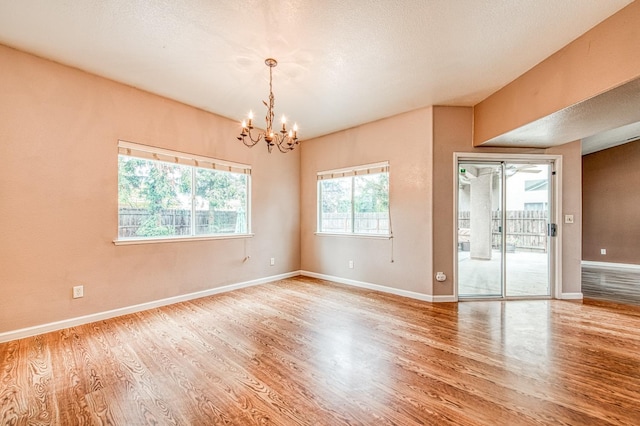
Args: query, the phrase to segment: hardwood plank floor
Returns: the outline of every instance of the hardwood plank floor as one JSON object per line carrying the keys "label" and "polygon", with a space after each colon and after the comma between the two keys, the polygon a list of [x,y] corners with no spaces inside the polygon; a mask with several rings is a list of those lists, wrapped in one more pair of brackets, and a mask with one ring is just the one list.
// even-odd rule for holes
{"label": "hardwood plank floor", "polygon": [[0,424],[5,425],[218,425],[384,425],[453,424],[458,425],[599,424],[640,425],[640,308],[601,302],[586,303],[549,300],[499,302],[495,301],[431,304],[309,278],[298,277],[278,282],[208,297],[28,338],[0,344]]}

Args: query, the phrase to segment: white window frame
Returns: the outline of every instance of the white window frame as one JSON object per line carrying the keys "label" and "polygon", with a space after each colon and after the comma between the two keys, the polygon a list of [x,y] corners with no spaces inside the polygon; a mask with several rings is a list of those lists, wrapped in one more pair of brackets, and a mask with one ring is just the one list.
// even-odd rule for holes
{"label": "white window frame", "polygon": [[[387,160],[382,162],[374,163],[350,167],[317,172],[317,183],[316,187],[317,195],[316,206],[317,214],[315,235],[322,236],[355,237],[361,238],[384,239],[389,239],[393,237],[391,218],[391,187],[390,166]],[[381,234],[371,233],[362,233],[348,232],[342,233],[321,231],[322,211],[322,201],[321,182],[326,179],[333,179],[353,176],[352,177],[370,174],[378,174],[380,173],[387,173],[389,179],[388,198],[389,196],[388,214],[389,228],[388,233]],[[353,225],[353,203],[354,192],[352,187],[351,200],[352,208],[351,212]]]}
{"label": "white window frame", "polygon": [[[194,234],[194,214],[195,204],[192,203],[192,231],[190,235],[152,237],[132,237],[122,238],[118,236],[112,241],[116,245],[123,245],[191,241],[223,239],[235,239],[252,237],[251,228],[251,166],[244,164],[226,161],[203,156],[160,148],[119,140],[118,145],[118,156],[122,155],[134,158],[159,161],[191,167],[193,173],[199,168],[246,174],[247,178],[246,223],[247,229],[245,233],[198,235]],[[118,227],[115,232],[119,234]]]}

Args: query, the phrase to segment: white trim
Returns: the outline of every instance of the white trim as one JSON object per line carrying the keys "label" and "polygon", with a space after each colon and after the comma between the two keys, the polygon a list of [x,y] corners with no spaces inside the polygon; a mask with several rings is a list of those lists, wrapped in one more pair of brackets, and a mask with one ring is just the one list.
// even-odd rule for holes
{"label": "white trim", "polygon": [[117,239],[113,240],[114,245],[131,245],[155,243],[168,243],[190,241],[217,240],[233,239],[252,238],[255,234],[249,233],[251,234],[226,234],[207,236],[182,236],[174,238],[135,238]]}
{"label": "white trim", "polygon": [[437,302],[453,302],[457,301],[454,296],[435,296],[404,290],[394,288],[381,285],[375,284],[354,280],[323,274],[313,272],[309,271],[301,270],[300,275],[334,282],[381,292],[409,298],[432,303]]}
{"label": "white trim", "polygon": [[627,269],[640,269],[640,264],[631,264],[617,263],[609,262],[587,261],[582,260],[581,264],[582,266],[595,267],[604,268]]}
{"label": "white trim", "polygon": [[435,303],[443,303],[458,302],[458,300],[457,296],[453,295],[434,295],[436,296],[431,296],[432,298],[432,302]]}
{"label": "white trim", "polygon": [[204,297],[280,280],[301,275],[299,270],[287,273],[281,274],[233,284],[201,291],[167,298],[135,305],[115,309],[87,315],[21,329],[0,333],[0,343],[32,336],[62,329],[76,326],[138,312],[159,307]]}
{"label": "white trim", "polygon": [[583,298],[583,293],[579,292],[581,293],[561,293],[560,298],[560,299],[565,300],[582,300]]}
{"label": "white trim", "polygon": [[545,154],[525,153],[519,154],[497,153],[462,152],[454,152],[454,156],[458,161],[475,160],[502,161],[506,161],[510,162],[519,161],[526,164],[531,163],[535,163],[541,160],[553,161],[562,157],[561,155],[551,154]]}
{"label": "white trim", "polygon": [[329,237],[343,237],[373,239],[379,239],[388,240],[394,237],[390,234],[370,234],[348,233],[333,233],[317,232],[313,233],[318,236]]}
{"label": "white trim", "polygon": [[550,260],[550,266],[554,269],[555,273],[553,287],[552,295],[556,298],[563,299],[563,289],[563,245],[564,231],[563,208],[562,204],[563,196],[563,156],[557,155],[555,162],[555,181],[552,175],[551,182],[551,189],[555,198],[553,201],[555,208],[553,220],[557,225],[558,232],[556,238],[551,238],[551,250],[555,249],[553,256]]}

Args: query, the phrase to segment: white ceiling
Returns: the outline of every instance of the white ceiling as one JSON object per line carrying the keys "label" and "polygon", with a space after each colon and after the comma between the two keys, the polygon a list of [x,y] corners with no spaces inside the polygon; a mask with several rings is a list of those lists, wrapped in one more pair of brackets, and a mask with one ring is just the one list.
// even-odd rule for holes
{"label": "white ceiling", "polygon": [[258,118],[264,116],[262,101],[268,98],[268,70],[263,59],[274,56],[280,63],[274,70],[275,116],[286,114],[289,120],[299,122],[301,139],[315,137],[425,106],[434,105],[474,105],[632,1],[629,0],[221,0],[0,0],[0,43],[17,48],[201,108],[238,121],[252,108]]}

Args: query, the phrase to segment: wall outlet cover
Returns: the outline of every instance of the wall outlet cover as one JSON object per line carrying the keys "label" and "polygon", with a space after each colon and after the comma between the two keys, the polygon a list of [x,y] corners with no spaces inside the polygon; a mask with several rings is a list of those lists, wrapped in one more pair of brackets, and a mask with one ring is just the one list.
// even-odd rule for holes
{"label": "wall outlet cover", "polygon": [[83,296],[83,286],[81,285],[79,286],[74,286],[73,289],[73,298],[82,298]]}

